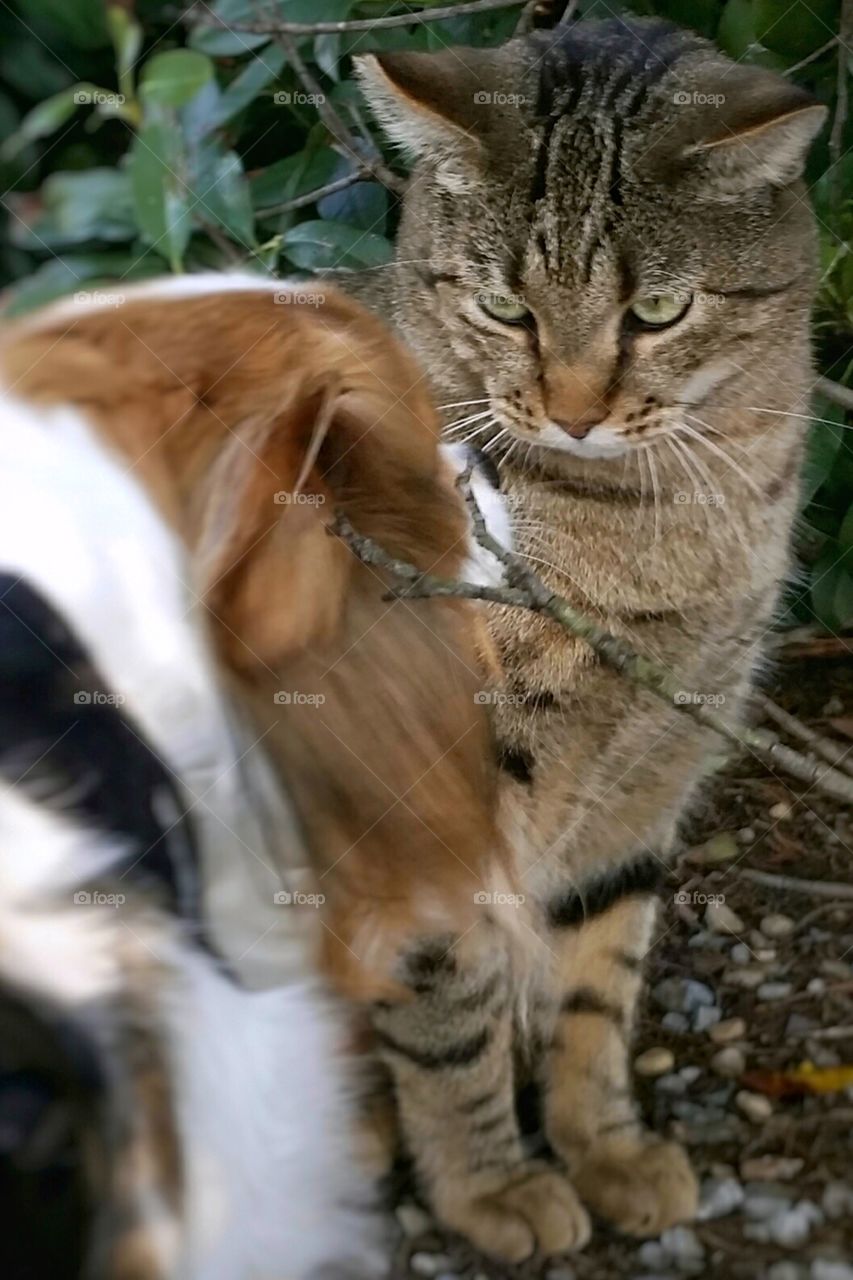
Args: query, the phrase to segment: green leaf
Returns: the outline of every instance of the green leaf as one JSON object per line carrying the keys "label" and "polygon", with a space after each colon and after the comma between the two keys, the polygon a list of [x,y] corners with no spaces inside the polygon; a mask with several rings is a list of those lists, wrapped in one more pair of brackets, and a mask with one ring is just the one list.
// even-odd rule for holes
{"label": "green leaf", "polygon": [[258,13],[256,5],[250,0],[218,0],[206,6],[209,11],[220,18],[227,25],[223,26],[197,24],[189,35],[189,45],[194,49],[214,57],[241,55],[269,43],[269,35],[228,30],[228,27],[257,21]]}
{"label": "green leaf", "polygon": [[183,257],[191,232],[191,195],[186,178],[186,160],[180,132],[166,124],[147,124],[135,138],[130,153],[130,174],[137,222],[143,237],[169,261],[173,271],[181,270]]}
{"label": "green leaf", "polygon": [[218,105],[208,118],[208,132],[226,123],[251,104],[266,86],[276,79],[285,63],[285,53],[278,45],[269,45],[254,58],[234,77],[220,96]]}
{"label": "green leaf", "polygon": [[830,630],[838,630],[840,621],[834,607],[836,594],[840,583],[842,569],[838,562],[838,552],[833,544],[830,549],[823,554],[813,566],[810,593],[811,606],[818,620]]}
{"label": "green leaf", "polygon": [[213,62],[203,54],[190,49],[176,49],[154,55],[144,65],[140,79],[140,94],[146,104],[171,107],[179,107],[188,103],[201,88],[214,76]]}
{"label": "green leaf", "polygon": [[305,149],[273,164],[250,180],[250,189],[255,209],[262,210],[268,206],[279,204],[306,194],[330,182],[338,167],[338,157],[327,147],[315,147]]}
{"label": "green leaf", "polygon": [[116,56],[116,71],[120,82],[131,72],[138,58],[143,43],[143,34],[141,26],[133,20],[128,10],[111,4],[107,9],[107,22]]}
{"label": "green leaf", "polygon": [[12,239],[18,246],[38,252],[48,249],[59,249],[92,241],[119,242],[131,240],[137,234],[128,177],[123,171],[107,168],[95,168],[81,171],[56,172],[47,178],[41,189],[40,200],[35,216],[26,213],[32,197],[23,200],[17,220],[13,224]]}
{"label": "green leaf", "polygon": [[[384,231],[389,202],[387,189],[379,183],[370,181],[360,181],[342,190],[325,196],[318,202],[317,209],[322,218],[343,222],[367,231]],[[352,167],[343,160],[335,177],[343,177]]]}
{"label": "green leaf", "polygon": [[52,258],[40,266],[23,281],[10,290],[10,299],[3,313],[8,318],[23,314],[56,299],[79,290],[83,285],[97,281],[105,283],[116,282],[115,291],[119,291],[121,282],[128,283],[162,273],[162,260],[150,254],[127,251],[122,253],[110,252],[82,255],[68,255],[62,258]]}
{"label": "green leaf", "polygon": [[837,580],[832,605],[833,612],[838,620],[839,628],[843,628],[853,622],[853,576],[842,566]]}
{"label": "green leaf", "polygon": [[792,61],[799,60],[823,45],[837,33],[840,19],[840,0],[794,0],[780,4],[779,0],[754,0],[755,24],[757,37],[768,49]]}
{"label": "green leaf", "polygon": [[207,144],[197,156],[193,185],[194,193],[198,200],[195,211],[199,218],[214,222],[223,228],[245,247],[250,248],[256,244],[254,217],[248,185],[239,155],[232,151],[224,151],[217,145]]}
{"label": "green leaf", "polygon": [[816,397],[815,416],[825,420],[821,422],[815,422],[809,434],[806,457],[803,470],[803,498],[806,502],[811,500],[830,475],[844,437],[845,429],[845,409],[820,397]]}
{"label": "green leaf", "polygon": [[83,99],[94,91],[94,86],[81,83],[63,90],[37,105],[25,115],[18,129],[3,143],[0,154],[4,160],[9,160],[30,143],[55,132],[73,115],[80,105],[84,105]]}
{"label": "green leaf", "polygon": [[393,246],[384,236],[362,231],[345,224],[328,220],[315,220],[301,223],[289,229],[282,238],[283,249],[290,261],[298,268],[310,271],[337,268],[354,269],[384,265],[393,258]]}
{"label": "green leaf", "polygon": [[50,36],[68,41],[75,49],[97,49],[109,44],[109,36],[104,9],[103,0],[27,0],[24,9],[28,24],[39,28],[41,33],[48,37],[46,43],[50,44]]}

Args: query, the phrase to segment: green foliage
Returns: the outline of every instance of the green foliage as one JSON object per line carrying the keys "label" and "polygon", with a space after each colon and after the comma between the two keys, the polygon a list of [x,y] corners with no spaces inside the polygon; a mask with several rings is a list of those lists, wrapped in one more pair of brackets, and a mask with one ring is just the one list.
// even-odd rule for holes
{"label": "green foliage", "polygon": [[[357,156],[380,158],[380,143],[350,77],[352,54],[392,48],[440,48],[450,44],[498,44],[513,32],[519,8],[386,29],[299,37],[298,52],[352,138],[352,153],[340,153],[321,117],[312,90],[295,75],[280,45],[268,36],[215,25],[182,26],[173,0],[26,0],[17,19],[9,6],[0,6],[0,170],[6,223],[0,251],[0,276],[8,314],[18,313],[81,287],[239,261],[249,269],[292,275],[336,267],[379,267],[390,260],[399,201],[358,166]],[[837,46],[829,45],[840,29],[840,0],[580,0],[582,17],[609,17],[617,10],[662,16],[714,39],[733,57],[788,72],[836,112],[839,66]],[[809,580],[792,601],[792,616],[818,619],[833,629],[853,624],[853,438],[843,410],[824,399],[817,403],[804,479],[804,549],[810,563]],[[809,176],[819,221],[823,270],[815,330],[820,368],[835,381],[853,386],[853,150],[853,120],[842,120],[834,148],[827,130],[814,149]],[[291,22],[335,21],[408,12],[400,0],[214,0],[209,9],[233,27],[275,14]],[[309,199],[331,183],[338,189]],[[420,0],[424,9],[447,0]]]}

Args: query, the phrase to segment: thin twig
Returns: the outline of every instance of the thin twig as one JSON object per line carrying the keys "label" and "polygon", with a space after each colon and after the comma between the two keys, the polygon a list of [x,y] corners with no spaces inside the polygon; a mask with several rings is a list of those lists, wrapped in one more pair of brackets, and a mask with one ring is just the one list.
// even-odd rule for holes
{"label": "thin twig", "polygon": [[396,194],[402,194],[406,185],[404,180],[392,172],[380,158],[360,154],[355,150],[350,132],[335,108],[328,100],[320,84],[301,57],[295,37],[281,29],[275,33],[276,41],[284,51],[290,65],[308,93],[314,97],[318,115],[336,142],[355,163]]}
{"label": "thin twig", "polygon": [[623,640],[575,608],[566,599],[552,592],[521,558],[501,545],[489,532],[471,487],[470,467],[456,480],[471,515],[475,540],[503,566],[507,586],[495,587],[443,579],[424,573],[411,564],[393,558],[370,539],[358,534],[340,512],[329,530],[341,538],[364,563],[386,570],[402,584],[389,590],[389,598],[421,599],[439,597],[466,598],[526,609],[554,620],[566,631],[589,644],[601,661],[639,686],[645,688],[682,713],[820,791],[849,804],[853,803],[853,779],[824,763],[818,757],[800,753],[786,746],[777,735],[766,729],[731,723],[716,709],[684,689],[682,682],[665,668],[636,652]]}
{"label": "thin twig", "polygon": [[847,900],[853,900],[853,885],[835,882],[809,880],[746,868],[732,868],[738,875],[764,887],[802,893],[809,896]]}
{"label": "thin twig", "polygon": [[524,0],[471,0],[462,3],[384,17],[303,23],[277,20],[261,20],[249,22],[229,22],[209,9],[201,15],[191,9],[186,16],[193,25],[223,27],[231,31],[256,34],[304,36],[380,30],[449,19],[519,6]]}
{"label": "thin twig", "polygon": [[813,753],[826,760],[835,767],[853,775],[853,746],[843,747],[834,741],[812,729],[801,720],[787,712],[766,695],[759,693],[756,697],[756,701],[763,711],[780,727],[793,736],[806,743]]}
{"label": "thin twig", "polygon": [[257,217],[263,218],[287,212],[316,202],[326,196],[348,188],[358,182],[368,179],[373,176],[370,172],[360,169],[351,174],[326,184],[301,196],[273,205],[264,207],[257,210]]}
{"label": "thin twig", "polygon": [[567,27],[573,20],[580,0],[569,0],[557,27]]}
{"label": "thin twig", "polygon": [[837,45],[839,41],[840,37],[836,34],[823,45],[789,68],[784,69],[783,75],[792,75],[818,59]]}
{"label": "thin twig", "polygon": [[848,42],[853,34],[853,0],[842,0],[840,22],[837,70],[836,107],[829,142],[831,180],[838,206],[844,194],[842,189],[840,163],[842,157],[843,139],[848,116],[849,98],[849,83],[848,60],[850,51]]}
{"label": "thin twig", "polygon": [[831,401],[853,412],[853,390],[822,376],[815,381],[815,389]]}

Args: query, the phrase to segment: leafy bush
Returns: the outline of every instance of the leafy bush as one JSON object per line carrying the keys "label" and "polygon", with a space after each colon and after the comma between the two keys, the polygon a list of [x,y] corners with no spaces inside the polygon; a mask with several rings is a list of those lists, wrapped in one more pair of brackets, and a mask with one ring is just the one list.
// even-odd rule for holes
{"label": "leafy bush", "polygon": [[[6,313],[15,314],[62,294],[157,274],[234,263],[280,274],[383,264],[391,258],[398,199],[386,184],[397,159],[381,155],[381,144],[349,75],[352,53],[391,48],[499,43],[513,33],[521,5],[377,29],[302,35],[288,41],[243,29],[274,18],[294,24],[374,19],[409,13],[411,6],[386,0],[214,0],[186,13],[166,0],[26,0],[18,17],[0,5],[0,173],[6,234],[0,247],[0,280],[9,286]],[[853,130],[846,106],[851,31],[839,42],[842,0],[591,0],[579,0],[581,16],[607,16],[619,10],[664,16],[713,38],[733,57],[789,73],[830,107],[832,124],[815,148],[808,173],[822,238],[823,274],[814,330],[820,368],[834,382],[853,384]],[[791,600],[791,615],[836,629],[853,624],[853,446],[838,398],[818,396],[805,482],[803,553],[810,564],[809,583]],[[448,2],[423,0],[423,11]]]}

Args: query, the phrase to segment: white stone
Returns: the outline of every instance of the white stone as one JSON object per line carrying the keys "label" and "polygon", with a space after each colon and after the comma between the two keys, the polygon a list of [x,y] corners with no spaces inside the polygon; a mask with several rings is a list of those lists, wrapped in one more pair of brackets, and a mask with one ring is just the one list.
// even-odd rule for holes
{"label": "white stone", "polygon": [[773,1113],[773,1106],[769,1099],[763,1095],[742,1090],[737,1093],[735,1100],[737,1106],[746,1117],[755,1123],[761,1123],[767,1120]]}
{"label": "white stone", "polygon": [[756,995],[759,1000],[766,1002],[770,1002],[785,999],[793,992],[793,984],[789,982],[783,982],[770,982],[762,983],[757,989]]}
{"label": "white stone", "polygon": [[437,1277],[452,1265],[452,1260],[447,1255],[424,1252],[416,1252],[409,1260],[409,1268],[417,1274],[426,1277]]}
{"label": "white stone", "polygon": [[763,969],[752,967],[743,967],[725,971],[724,979],[732,985],[747,990],[754,990],[764,982],[766,975]]}
{"label": "white stone", "polygon": [[768,814],[770,818],[776,821],[786,820],[791,817],[793,810],[792,806],[789,802],[783,801],[775,804],[769,809]]}
{"label": "white stone", "polygon": [[733,1175],[709,1179],[703,1183],[701,1189],[699,1210],[697,1216],[701,1222],[725,1216],[740,1207],[744,1200],[744,1189]]}
{"label": "white stone", "polygon": [[844,1262],[820,1259],[815,1259],[811,1266],[809,1280],[853,1280],[853,1267]]}
{"label": "white stone", "polygon": [[714,932],[735,935],[741,934],[747,926],[734,911],[724,903],[713,902],[709,904],[705,912],[704,921],[705,926]]}
{"label": "white stone", "polygon": [[734,1046],[729,1046],[719,1050],[713,1057],[711,1061],[711,1067],[718,1075],[728,1078],[737,1078],[744,1073],[746,1066],[746,1060],[742,1051]]}
{"label": "white stone", "polygon": [[780,940],[789,937],[796,927],[795,921],[784,915],[776,913],[768,915],[761,920],[760,928],[765,937],[774,940]]}
{"label": "white stone", "polygon": [[833,1181],[826,1184],[821,1202],[823,1210],[827,1217],[834,1220],[847,1216],[853,1217],[853,1185],[840,1181]]}
{"label": "white stone", "polygon": [[743,1038],[746,1034],[747,1029],[745,1021],[741,1018],[737,1017],[723,1020],[710,1028],[708,1034],[713,1043],[726,1044]]}
{"label": "white stone", "polygon": [[434,1225],[432,1218],[418,1206],[410,1202],[403,1202],[396,1208],[396,1216],[405,1235],[412,1239],[433,1229]]}
{"label": "white stone", "polygon": [[634,1068],[639,1075],[647,1077],[654,1077],[663,1075],[672,1070],[675,1061],[673,1053],[667,1047],[657,1046],[644,1051],[635,1059]]}

